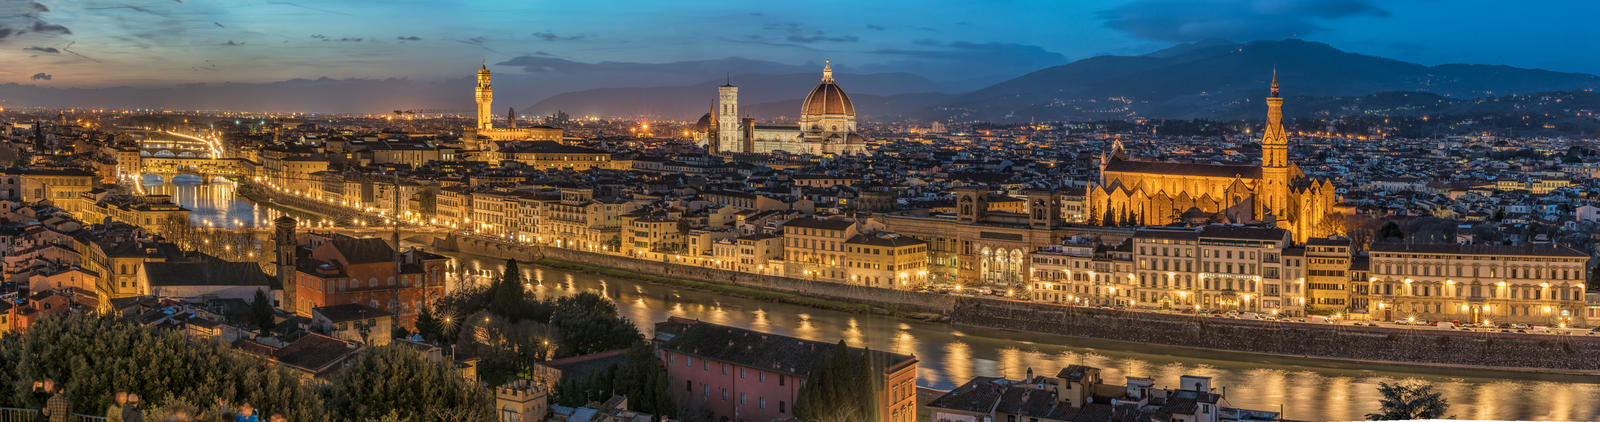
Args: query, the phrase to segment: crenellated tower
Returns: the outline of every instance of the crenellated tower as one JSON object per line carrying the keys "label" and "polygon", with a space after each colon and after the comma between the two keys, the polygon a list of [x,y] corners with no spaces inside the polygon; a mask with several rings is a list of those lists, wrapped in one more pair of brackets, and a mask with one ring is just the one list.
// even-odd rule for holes
{"label": "crenellated tower", "polygon": [[492,109],[493,93],[491,85],[491,73],[486,67],[486,60],[480,69],[477,73],[477,84],[475,90],[477,128],[481,130],[488,129],[492,129]]}
{"label": "crenellated tower", "polygon": [[1269,96],[1265,99],[1268,106],[1267,120],[1261,141],[1262,157],[1261,161],[1260,202],[1257,213],[1262,219],[1268,214],[1273,215],[1281,224],[1286,221],[1289,198],[1288,188],[1290,172],[1287,156],[1287,136],[1282,124],[1282,99],[1279,94],[1279,87],[1275,70],[1274,69]]}

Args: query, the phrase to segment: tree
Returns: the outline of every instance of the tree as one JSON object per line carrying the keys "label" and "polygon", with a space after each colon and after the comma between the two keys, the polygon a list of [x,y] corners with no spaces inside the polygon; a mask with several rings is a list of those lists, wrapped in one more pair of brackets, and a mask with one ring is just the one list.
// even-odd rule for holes
{"label": "tree", "polygon": [[1382,396],[1379,413],[1366,414],[1367,420],[1400,420],[1437,419],[1442,417],[1448,408],[1448,401],[1442,397],[1442,393],[1434,391],[1432,386],[1424,384],[1380,383],[1379,391]]}
{"label": "tree", "polygon": [[270,301],[262,290],[257,290],[251,303],[250,318],[251,322],[263,333],[268,332],[276,326],[275,313],[272,308]]}
{"label": "tree", "polygon": [[643,342],[643,336],[632,322],[618,315],[615,304],[608,299],[591,292],[585,292],[574,296],[562,297],[555,302],[555,309],[550,319],[551,326],[556,330],[557,342],[557,355],[561,357],[576,356],[630,347]]}
{"label": "tree", "polygon": [[857,360],[852,351],[842,339],[835,347],[832,354],[818,367],[813,369],[799,392],[794,408],[794,416],[801,421],[872,420],[871,415],[875,414],[875,390],[872,380],[878,378],[871,375],[869,353],[863,353],[861,359]]}
{"label": "tree", "polygon": [[446,343],[442,330],[441,321],[435,316],[431,306],[424,306],[417,319],[415,325],[417,330],[417,334],[425,341],[442,344]]}
{"label": "tree", "polygon": [[373,420],[398,415],[398,420],[413,421],[462,420],[480,421],[494,419],[493,397],[489,390],[468,381],[459,375],[446,363],[434,361],[417,351],[403,346],[386,346],[369,349],[349,361],[326,389],[332,413],[354,420]]}
{"label": "tree", "polygon": [[629,350],[623,363],[614,368],[614,373],[607,378],[611,383],[611,392],[628,397],[630,408],[661,417],[676,415],[676,407],[669,391],[670,386],[666,369],[659,358],[654,354],[652,346],[646,343],[640,343]]}
{"label": "tree", "polygon": [[1377,230],[1374,236],[1376,241],[1403,241],[1406,235],[1396,222],[1391,221],[1386,223]]}
{"label": "tree", "polygon": [[73,399],[75,413],[99,414],[117,388],[140,394],[153,407],[184,403],[248,402],[265,411],[281,414],[294,421],[323,421],[331,419],[322,399],[286,369],[231,351],[223,343],[191,339],[178,332],[165,330],[99,315],[69,314],[45,318],[29,326],[25,334],[0,337],[0,382],[0,390],[9,394],[0,398],[0,404],[15,407],[38,407],[24,386],[33,380],[52,379],[66,383],[67,392]]}

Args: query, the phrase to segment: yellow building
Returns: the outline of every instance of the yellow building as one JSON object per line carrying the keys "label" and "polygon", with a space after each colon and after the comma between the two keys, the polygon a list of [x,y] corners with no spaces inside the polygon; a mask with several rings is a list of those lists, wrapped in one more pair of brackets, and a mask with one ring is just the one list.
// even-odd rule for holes
{"label": "yellow building", "polygon": [[845,266],[845,243],[858,233],[857,225],[854,221],[839,219],[819,219],[810,217],[793,219],[783,225],[785,276],[823,281],[842,282],[849,276]]}
{"label": "yellow building", "polygon": [[1233,222],[1274,221],[1278,227],[1290,230],[1295,241],[1302,242],[1308,239],[1344,233],[1330,216],[1337,198],[1333,185],[1327,179],[1311,179],[1287,159],[1287,136],[1282,124],[1281,99],[1275,74],[1268,103],[1267,123],[1261,142],[1263,156],[1259,166],[1141,161],[1130,159],[1119,142],[1101,160],[1099,182],[1088,188],[1086,218],[1090,223],[1104,225],[1163,225],[1182,221],[1184,215],[1192,210]]}
{"label": "yellow building", "polygon": [[1415,245],[1404,244],[1374,244],[1370,251],[1370,316],[1383,320],[1409,320],[1458,321],[1462,323],[1588,326],[1594,322],[1584,319],[1587,254],[1572,248],[1534,245],[1512,246],[1438,244]]}
{"label": "yellow building", "polygon": [[914,289],[925,285],[928,277],[928,242],[893,234],[873,233],[856,235],[847,240],[844,245],[844,261],[850,284],[871,287],[898,289]]}
{"label": "yellow building", "polygon": [[0,199],[17,199],[29,203],[47,200],[57,207],[67,211],[77,218],[81,218],[85,209],[90,205],[85,199],[85,194],[93,190],[96,177],[93,173],[78,169],[10,169],[0,173],[0,178],[4,179],[5,185],[0,188]]}
{"label": "yellow building", "polygon": [[1307,287],[1308,301],[1307,306],[1308,310],[1316,310],[1342,312],[1353,307],[1353,290],[1351,284],[1350,272],[1352,251],[1350,238],[1341,237],[1312,239],[1307,242],[1305,248],[1306,269],[1305,282]]}
{"label": "yellow building", "polygon": [[1220,310],[1295,315],[1302,314],[1304,304],[1303,259],[1298,248],[1292,248],[1286,229],[1209,225],[1197,229],[1156,227],[1138,230],[1132,240],[1134,272],[1126,275],[1136,286],[1134,306],[1142,308]]}
{"label": "yellow building", "polygon": [[621,247],[624,254],[647,259],[659,259],[662,254],[682,253],[686,248],[685,238],[678,218],[674,215],[654,214],[637,215],[630,213],[621,217],[622,233]]}
{"label": "yellow building", "polygon": [[595,198],[593,190],[584,188],[562,188],[560,201],[546,203],[537,228],[542,242],[565,248],[616,252],[620,246],[621,216],[633,208],[628,201]]}
{"label": "yellow building", "polygon": [[596,149],[562,144],[550,141],[530,141],[528,142],[503,142],[495,143],[494,150],[491,154],[493,162],[515,162],[538,170],[559,169],[584,170],[594,168],[610,168],[612,164],[612,154]]}
{"label": "yellow building", "polygon": [[1132,273],[1131,243],[1126,243],[1123,248],[1107,248],[1102,252],[1096,253],[1097,246],[1085,236],[1077,236],[1059,244],[1043,247],[1029,254],[1031,283],[1028,289],[1032,300],[1051,303],[1125,307],[1135,301],[1135,277],[1127,277]]}

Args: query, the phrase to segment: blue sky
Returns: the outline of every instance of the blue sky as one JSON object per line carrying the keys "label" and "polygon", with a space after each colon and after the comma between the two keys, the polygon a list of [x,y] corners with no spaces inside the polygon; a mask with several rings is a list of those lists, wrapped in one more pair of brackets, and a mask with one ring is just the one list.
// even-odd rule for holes
{"label": "blue sky", "polygon": [[[1243,41],[1294,37],[1327,43],[1341,49],[1426,64],[1483,63],[1600,74],[1600,39],[1586,21],[1600,15],[1600,1],[1389,0],[1093,1],[904,1],[586,1],[582,0],[442,1],[36,0],[0,0],[0,64],[0,81],[76,88],[116,85],[157,86],[187,83],[268,82],[299,78],[405,78],[424,80],[459,77],[482,59],[501,64],[523,56],[584,62],[668,62],[736,57],[798,65],[831,59],[843,68],[861,71],[908,71],[939,79],[959,79],[963,74],[989,72],[1016,74],[1100,54],[1139,54],[1183,42],[1215,38]],[[500,65],[496,71],[521,72],[523,67]]]}

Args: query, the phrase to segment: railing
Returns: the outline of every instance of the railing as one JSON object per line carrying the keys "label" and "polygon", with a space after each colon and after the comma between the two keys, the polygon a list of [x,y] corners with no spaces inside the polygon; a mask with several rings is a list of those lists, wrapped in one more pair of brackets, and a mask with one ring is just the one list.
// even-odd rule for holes
{"label": "railing", "polygon": [[[9,408],[0,407],[0,422],[33,422],[46,420],[38,409],[31,409]],[[69,422],[102,422],[107,419],[102,416],[98,416],[74,414],[69,418]]]}

